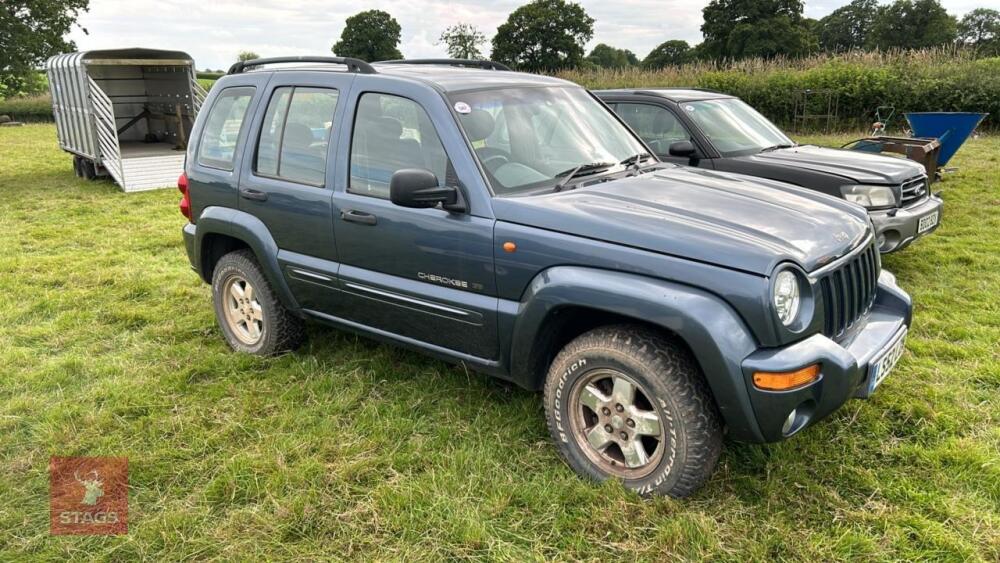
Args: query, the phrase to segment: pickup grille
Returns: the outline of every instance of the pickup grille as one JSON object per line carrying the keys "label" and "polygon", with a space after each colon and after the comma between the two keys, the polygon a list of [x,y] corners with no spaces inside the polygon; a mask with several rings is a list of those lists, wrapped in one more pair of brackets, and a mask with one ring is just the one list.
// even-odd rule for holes
{"label": "pickup grille", "polygon": [[906,207],[923,199],[928,195],[927,179],[924,175],[910,179],[902,183],[902,197],[901,206]]}
{"label": "pickup grille", "polygon": [[860,251],[856,250],[852,256],[833,270],[822,274],[819,283],[824,305],[824,335],[834,339],[839,338],[870,310],[875,298],[881,266],[879,252],[872,240]]}

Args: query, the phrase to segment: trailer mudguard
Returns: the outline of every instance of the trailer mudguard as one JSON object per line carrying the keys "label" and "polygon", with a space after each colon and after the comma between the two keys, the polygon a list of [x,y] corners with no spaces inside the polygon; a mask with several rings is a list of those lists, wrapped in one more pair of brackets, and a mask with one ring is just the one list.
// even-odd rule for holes
{"label": "trailer mudguard", "polygon": [[739,440],[758,441],[762,439],[751,404],[741,365],[742,360],[758,348],[749,329],[736,312],[719,297],[693,287],[638,275],[584,267],[558,266],[539,273],[528,286],[514,315],[510,351],[512,379],[529,388],[538,388],[544,383],[545,373],[538,373],[536,360],[546,345],[545,334],[548,322],[560,308],[583,307],[631,318],[661,327],[683,340],[693,353],[710,387],[731,435]]}

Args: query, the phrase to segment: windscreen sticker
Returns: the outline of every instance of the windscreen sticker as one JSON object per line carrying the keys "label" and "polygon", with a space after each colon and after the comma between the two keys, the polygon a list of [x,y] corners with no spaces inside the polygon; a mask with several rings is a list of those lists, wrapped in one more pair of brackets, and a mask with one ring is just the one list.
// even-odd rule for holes
{"label": "windscreen sticker", "polygon": [[686,105],[685,104],[684,109],[689,112],[693,112],[695,111],[695,107],[692,105]]}
{"label": "windscreen sticker", "polygon": [[471,113],[472,109],[467,103],[463,102],[456,102],[454,105],[454,109],[457,113],[462,114],[467,114]]}

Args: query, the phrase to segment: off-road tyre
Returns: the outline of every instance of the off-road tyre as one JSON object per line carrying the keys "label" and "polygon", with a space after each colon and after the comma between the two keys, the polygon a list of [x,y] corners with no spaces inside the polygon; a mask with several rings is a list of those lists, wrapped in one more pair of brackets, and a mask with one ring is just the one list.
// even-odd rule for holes
{"label": "off-road tyre", "polygon": [[[700,488],[713,473],[721,452],[723,437],[721,418],[709,388],[697,364],[683,344],[646,327],[630,325],[614,325],[595,329],[576,338],[562,349],[550,366],[544,390],[544,404],[548,427],[560,453],[571,468],[581,475],[599,481],[618,477],[626,487],[645,495],[661,494],[679,498],[690,495]],[[619,372],[635,383],[642,393],[649,395],[647,404],[658,414],[662,436],[660,457],[650,456],[645,475],[632,478],[604,469],[614,461],[593,461],[594,456],[606,457],[596,449],[584,451],[584,447],[591,447],[584,432],[582,440],[575,434],[590,411],[584,411],[574,396],[574,389],[585,389],[584,383],[606,372]],[[630,471],[623,462],[619,471]]]}
{"label": "off-road tyre", "polygon": [[[256,355],[267,356],[275,355],[297,349],[305,340],[304,321],[284,307],[264,275],[252,251],[245,249],[229,252],[218,260],[213,272],[212,285],[213,303],[217,319],[226,341],[233,350]],[[260,323],[259,338],[251,343],[237,335],[238,328],[231,326],[224,308],[228,306],[228,285],[239,279],[244,280],[252,286],[254,296],[262,314]]]}

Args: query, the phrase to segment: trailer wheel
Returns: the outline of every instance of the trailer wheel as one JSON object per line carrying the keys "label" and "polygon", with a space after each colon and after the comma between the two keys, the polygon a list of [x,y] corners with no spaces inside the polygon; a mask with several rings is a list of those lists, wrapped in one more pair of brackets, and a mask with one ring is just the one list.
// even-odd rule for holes
{"label": "trailer wheel", "polygon": [[93,180],[97,178],[97,173],[96,166],[94,162],[88,159],[81,159],[81,169],[83,178],[89,180]]}
{"label": "trailer wheel", "polygon": [[78,178],[83,178],[82,163],[82,158],[74,155],[73,158],[73,165],[74,175]]}

